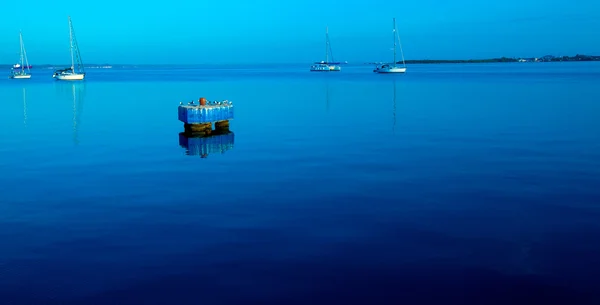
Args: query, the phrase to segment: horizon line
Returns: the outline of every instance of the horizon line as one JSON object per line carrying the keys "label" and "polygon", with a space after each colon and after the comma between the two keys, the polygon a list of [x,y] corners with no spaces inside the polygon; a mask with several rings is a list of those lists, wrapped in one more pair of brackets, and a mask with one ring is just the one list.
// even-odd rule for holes
{"label": "horizon line", "polygon": [[[272,62],[222,63],[141,63],[111,63],[106,62],[102,63],[95,63],[83,64],[83,66],[187,66],[210,65],[268,65],[291,64],[314,64],[314,62]],[[506,59],[529,59],[536,58],[541,59],[548,56],[555,58],[562,58],[566,57],[571,58],[581,56],[595,58],[600,58],[600,56],[598,55],[574,54],[576,55],[562,55],[558,56],[550,55],[546,55],[539,57],[533,57],[529,56],[525,57],[508,57],[504,56],[500,57],[480,58],[458,59],[405,59],[406,62],[413,62],[417,61],[421,62],[434,61],[446,62],[455,61],[480,61]],[[383,61],[356,61],[352,62],[346,61],[341,61],[340,64],[366,64],[379,63]],[[34,65],[30,63],[29,66],[33,67],[38,66],[54,67],[61,66],[70,66],[70,64],[59,64],[47,63]],[[0,63],[0,66],[7,66],[12,67],[14,63]]]}

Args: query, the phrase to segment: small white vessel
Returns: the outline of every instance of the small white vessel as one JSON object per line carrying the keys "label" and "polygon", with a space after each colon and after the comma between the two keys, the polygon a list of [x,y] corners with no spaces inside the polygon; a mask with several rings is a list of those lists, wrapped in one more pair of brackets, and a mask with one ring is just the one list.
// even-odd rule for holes
{"label": "small white vessel", "polygon": [[14,79],[30,79],[31,77],[31,75],[29,74],[13,74],[9,76],[9,78]]}
{"label": "small white vessel", "polygon": [[19,35],[20,37],[20,62],[14,65],[8,78],[15,79],[27,79],[31,78],[30,68],[27,57],[21,31]]}
{"label": "small white vessel", "polygon": [[57,70],[53,76],[55,78],[58,80],[83,80],[85,75],[86,74],[79,73],[75,73],[69,68],[67,69],[61,70]]}
{"label": "small white vessel", "polygon": [[70,36],[70,47],[71,63],[71,67],[55,71],[52,77],[58,80],[83,80],[85,76],[85,73],[80,53],[75,35],[74,29],[71,20],[70,15],[68,18],[69,22]]}
{"label": "small white vessel", "polygon": [[389,64],[383,64],[385,65],[378,66],[374,71],[374,72],[381,73],[405,73],[407,68],[403,67],[392,66]]}
{"label": "small white vessel", "polygon": [[323,61],[322,62],[316,63],[312,66],[311,67],[310,71],[317,72],[334,72],[341,71],[341,67],[332,63],[330,63]]}
{"label": "small white vessel", "polygon": [[331,49],[328,33],[328,27],[326,27],[326,52],[325,60],[320,62],[316,62],[311,66],[310,71],[317,72],[334,72],[341,71],[341,66],[336,62],[329,62],[329,55],[331,52],[331,57],[332,61],[333,61],[333,55]]}
{"label": "small white vessel", "polygon": [[[393,19],[393,34],[394,38],[393,59],[393,63],[387,64],[382,64],[377,66],[373,72],[380,73],[406,73],[406,66],[402,48],[399,36],[396,27],[396,22],[394,17]],[[397,43],[400,47],[402,59],[402,66],[397,66],[396,53]]]}

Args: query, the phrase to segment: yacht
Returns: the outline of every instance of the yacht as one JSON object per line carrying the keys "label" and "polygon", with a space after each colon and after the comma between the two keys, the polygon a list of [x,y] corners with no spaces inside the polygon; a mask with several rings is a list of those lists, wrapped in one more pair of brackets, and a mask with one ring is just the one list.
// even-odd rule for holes
{"label": "yacht", "polygon": [[[400,38],[397,31],[396,26],[396,21],[393,17],[393,34],[394,38],[393,49],[393,63],[387,64],[383,64],[377,65],[373,72],[380,73],[406,73],[406,66],[402,48],[400,41]],[[396,58],[397,48],[399,44],[402,58],[402,66],[398,66]]]}
{"label": "yacht", "polygon": [[63,69],[57,70],[54,72],[53,77],[58,80],[83,80],[85,76],[85,73],[80,53],[74,31],[70,15],[68,18],[69,23],[70,35],[70,47],[71,63],[71,67]]}
{"label": "yacht", "polygon": [[326,27],[326,42],[325,46],[326,48],[325,57],[325,61],[316,62],[311,66],[310,71],[317,72],[334,72],[341,71],[341,67],[338,62],[329,62],[329,57],[331,53],[331,58],[333,61],[333,56],[330,44],[328,33],[328,27]]}
{"label": "yacht", "polygon": [[20,58],[19,63],[15,64],[11,70],[9,78],[14,79],[27,79],[31,78],[30,69],[30,65],[29,65],[23,40],[22,33],[19,33],[20,39]]}

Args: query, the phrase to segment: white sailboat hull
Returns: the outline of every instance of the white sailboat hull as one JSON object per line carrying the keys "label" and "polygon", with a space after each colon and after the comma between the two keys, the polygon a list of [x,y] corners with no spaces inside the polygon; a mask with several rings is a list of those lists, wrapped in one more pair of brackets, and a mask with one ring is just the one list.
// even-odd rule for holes
{"label": "white sailboat hull", "polygon": [[8,78],[15,79],[30,79],[31,77],[31,75],[27,74],[25,75],[12,75]]}
{"label": "white sailboat hull", "polygon": [[85,76],[85,74],[69,74],[63,75],[59,74],[54,76],[57,80],[83,80]]}
{"label": "white sailboat hull", "polygon": [[377,68],[374,72],[381,73],[404,73],[406,72],[406,68],[404,67],[385,67],[381,68]]}

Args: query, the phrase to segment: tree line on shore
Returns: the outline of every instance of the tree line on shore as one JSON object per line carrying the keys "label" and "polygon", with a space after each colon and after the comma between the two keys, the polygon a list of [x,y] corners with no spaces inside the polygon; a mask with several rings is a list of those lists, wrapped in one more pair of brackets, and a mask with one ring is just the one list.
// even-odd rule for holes
{"label": "tree line on shore", "polygon": [[[405,60],[405,64],[431,64],[454,63],[500,63],[523,62],[570,62],[593,61],[600,61],[600,56],[581,55],[580,54],[573,56],[554,56],[548,55],[538,58],[517,58],[505,57],[485,59],[473,59],[451,60],[431,59],[409,60]],[[398,63],[402,63],[400,60]],[[375,64],[374,62],[369,64]]]}

